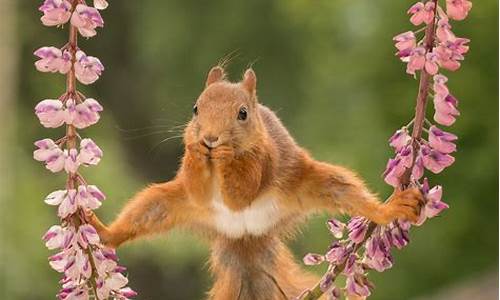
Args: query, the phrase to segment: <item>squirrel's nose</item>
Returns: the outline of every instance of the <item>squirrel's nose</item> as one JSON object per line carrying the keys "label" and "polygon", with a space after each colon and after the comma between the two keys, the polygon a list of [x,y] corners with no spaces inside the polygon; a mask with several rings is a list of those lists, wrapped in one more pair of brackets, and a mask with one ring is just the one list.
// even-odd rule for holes
{"label": "squirrel's nose", "polygon": [[212,148],[213,148],[218,145],[215,144],[217,143],[219,138],[216,136],[211,135],[207,135],[203,137],[203,141],[207,147]]}

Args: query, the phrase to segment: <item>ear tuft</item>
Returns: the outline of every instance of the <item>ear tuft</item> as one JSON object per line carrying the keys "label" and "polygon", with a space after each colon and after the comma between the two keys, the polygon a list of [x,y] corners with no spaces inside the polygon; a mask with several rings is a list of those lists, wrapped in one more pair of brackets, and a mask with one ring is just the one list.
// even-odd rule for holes
{"label": "ear tuft", "polygon": [[255,71],[254,73],[253,69],[250,68],[246,70],[243,77],[242,84],[245,89],[252,94],[255,93],[256,87],[256,80],[257,82]]}
{"label": "ear tuft", "polygon": [[207,87],[213,83],[223,80],[225,77],[225,73],[223,68],[219,66],[214,66],[209,72],[207,77],[205,86]]}

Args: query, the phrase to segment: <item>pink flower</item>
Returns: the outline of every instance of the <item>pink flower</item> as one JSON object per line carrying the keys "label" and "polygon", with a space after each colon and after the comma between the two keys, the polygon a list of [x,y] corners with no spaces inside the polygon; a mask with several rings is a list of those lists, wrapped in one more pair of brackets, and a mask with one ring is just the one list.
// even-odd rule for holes
{"label": "pink flower", "polygon": [[84,224],[78,227],[78,242],[81,247],[85,249],[86,249],[88,245],[94,245],[98,244],[100,240],[96,230],[95,229],[92,225],[88,224]]}
{"label": "pink flower", "polygon": [[389,159],[385,170],[382,176],[383,176],[386,183],[394,187],[395,187],[399,186],[400,182],[400,178],[403,174],[405,172],[405,168],[401,160],[402,159],[397,157],[393,159]]}
{"label": "pink flower", "polygon": [[76,196],[77,194],[75,189],[71,189],[69,190],[68,190],[66,195],[63,199],[61,203],[59,205],[58,212],[58,216],[62,218],[65,218],[70,215],[75,213],[77,209],[77,205]]}
{"label": "pink flower", "polygon": [[49,257],[49,263],[52,268],[56,271],[61,273],[64,272],[64,267],[66,266],[67,262],[67,253],[64,251],[62,251],[58,253]]}
{"label": "pink flower", "polygon": [[389,140],[390,146],[391,146],[397,151],[398,151],[405,146],[411,141],[411,138],[408,131],[406,127],[403,127],[395,132],[391,138]]}
{"label": "pink flower", "polygon": [[35,64],[36,69],[41,72],[51,72],[53,73],[58,72],[62,74],[66,74],[70,70],[71,66],[71,57],[68,51],[63,52],[59,49],[55,47],[41,47],[34,52],[34,55],[40,58],[40,60],[36,61]]}
{"label": "pink flower", "polygon": [[43,4],[39,7],[39,11],[43,12],[45,14],[41,18],[42,23],[46,26],[55,26],[65,24],[70,19],[71,15],[71,5],[69,1],[63,0],[45,0]]}
{"label": "pink flower", "polygon": [[468,14],[468,13],[472,7],[472,2],[471,2],[467,0],[446,0],[446,5],[447,15],[451,18],[455,20],[462,20],[466,18]]}
{"label": "pink flower", "polygon": [[80,129],[85,128],[98,122],[100,117],[99,112],[103,110],[102,106],[94,99],[88,98],[83,102],[76,105],[73,99],[67,100],[66,105],[68,109],[68,113],[66,123],[71,124]]}
{"label": "pink flower", "polygon": [[67,277],[75,281],[79,281],[81,278],[86,279],[90,278],[92,270],[88,256],[80,249],[76,249],[76,254],[68,257],[68,261],[65,267],[64,272]]}
{"label": "pink flower", "polygon": [[460,115],[460,113],[457,108],[458,104],[458,100],[450,94],[444,97],[440,96],[441,95],[436,94],[434,98],[434,106],[435,110],[434,119],[436,122],[442,125],[449,126],[453,124],[456,120],[456,117]]}
{"label": "pink flower", "polygon": [[119,290],[118,293],[119,294],[124,297],[127,298],[132,298],[136,296],[137,296],[137,292],[136,292],[129,287],[126,287]]}
{"label": "pink flower", "polygon": [[62,248],[64,244],[65,236],[65,232],[63,228],[61,226],[57,225],[52,225],[42,238],[43,241],[45,241],[45,244],[48,249],[53,249]]}
{"label": "pink flower", "polygon": [[442,171],[447,167],[454,163],[455,159],[451,156],[447,154],[442,153],[438,151],[426,146],[421,146],[421,152],[423,164],[425,168],[436,174],[440,173]]}
{"label": "pink flower", "polygon": [[325,259],[326,258],[322,255],[313,253],[309,253],[304,256],[303,261],[305,265],[317,265],[322,263]]}
{"label": "pink flower", "polygon": [[365,219],[361,217],[356,217],[351,219],[347,226],[349,233],[349,239],[353,242],[357,244],[361,243],[364,239],[366,233],[368,229],[368,227]]}
{"label": "pink flower", "polygon": [[58,212],[59,217],[64,218],[73,213],[77,211],[77,202],[76,198],[77,192],[74,188],[69,190],[60,190],[53,192],[46,197],[45,202],[50,205],[56,206],[59,205]]}
{"label": "pink flower", "polygon": [[374,235],[366,241],[366,246],[365,259],[363,260],[369,267],[381,272],[392,267],[393,263],[393,259],[390,253],[390,244],[384,242],[380,235]]}
{"label": "pink flower", "polygon": [[343,263],[346,259],[348,254],[346,247],[342,245],[338,242],[334,242],[329,248],[329,249],[325,255],[326,260],[331,264],[339,264]]}
{"label": "pink flower", "polygon": [[438,57],[437,55],[434,51],[426,54],[425,71],[431,75],[436,75],[438,71]]}
{"label": "pink flower", "polygon": [[64,168],[65,162],[65,158],[64,151],[59,148],[54,142],[53,140],[49,139],[44,139],[36,142],[35,141],[35,145],[40,149],[35,150],[33,156],[35,160],[40,161],[44,161],[46,165],[46,168],[55,173],[60,171]]}
{"label": "pink flower", "polygon": [[103,155],[103,153],[101,149],[90,139],[86,138],[81,140],[80,145],[80,152],[78,156],[78,161],[83,164],[88,165],[97,165],[101,159]]}
{"label": "pink flower", "polygon": [[451,153],[456,151],[456,146],[453,142],[457,140],[458,138],[456,135],[443,131],[435,126],[434,125],[429,128],[429,145],[434,149],[442,153]]}
{"label": "pink flower", "polygon": [[105,284],[105,285],[112,290],[117,290],[124,287],[128,282],[128,280],[123,274],[116,272],[114,272],[110,274],[110,276],[106,279]]}
{"label": "pink flower", "polygon": [[436,186],[429,190],[429,191],[426,196],[428,201],[425,207],[425,214],[427,218],[432,218],[438,215],[439,214],[445,209],[449,208],[448,204],[445,203],[441,201],[442,195],[442,187],[440,186]]}
{"label": "pink flower", "polygon": [[76,27],[82,36],[87,37],[94,37],[97,33],[95,28],[104,26],[104,22],[99,12],[96,8],[90,7],[83,4],[78,4],[71,18],[71,24]]}
{"label": "pink flower", "polygon": [[91,252],[96,266],[97,272],[100,277],[104,277],[105,276],[110,272],[116,269],[117,265],[116,260],[116,256],[113,252],[115,251],[111,252],[109,250],[103,249],[98,249]]}
{"label": "pink flower", "polygon": [[408,31],[398,35],[393,38],[393,41],[395,41],[395,47],[400,51],[398,52],[410,50],[416,47],[416,38],[414,32],[410,31]]}
{"label": "pink flower", "polygon": [[434,83],[433,84],[433,89],[436,95],[443,98],[446,97],[449,93],[449,91],[446,85],[446,83],[448,80],[448,78],[441,74],[436,74],[438,75],[433,76]]}
{"label": "pink flower", "polygon": [[348,276],[346,282],[346,292],[348,295],[352,295],[360,297],[368,297],[371,293],[370,294],[370,289],[371,283],[369,283],[367,278],[363,275],[359,274],[356,274],[352,276]]}
{"label": "pink flower", "polygon": [[453,41],[455,38],[455,36],[451,30],[451,26],[448,21],[448,19],[440,19],[437,24],[436,35],[439,41],[442,42]]}
{"label": "pink flower", "polygon": [[440,213],[445,209],[449,208],[448,204],[441,201],[442,195],[442,186],[436,186],[429,190],[429,185],[426,177],[422,187],[422,191],[427,201],[425,207],[421,211],[419,218],[419,220],[416,225],[419,226],[423,224],[426,219],[434,217]]}
{"label": "pink flower", "polygon": [[399,249],[401,249],[406,246],[409,242],[409,239],[408,230],[403,228],[397,223],[391,223],[389,226],[388,230],[390,231],[391,241],[394,246]]}
{"label": "pink flower", "polygon": [[451,46],[451,43],[447,42],[446,44],[441,44],[433,50],[437,57],[437,61],[441,67],[451,71],[455,71],[459,69],[461,65],[459,61],[464,59],[463,55],[460,54],[447,46],[447,45]]}
{"label": "pink flower", "polygon": [[406,72],[411,75],[415,75],[415,71],[423,69],[425,65],[426,61],[426,60],[425,56],[426,52],[425,48],[421,47],[417,47],[417,48],[412,49],[411,54],[408,58],[408,63]]}
{"label": "pink flower", "polygon": [[67,195],[67,191],[65,190],[58,190],[51,193],[45,198],[44,202],[45,202],[50,205],[59,205]]}
{"label": "pink flower", "polygon": [[415,25],[419,25],[423,23],[427,24],[431,23],[434,19],[434,9],[435,7],[434,2],[430,1],[425,4],[425,6],[422,2],[418,2],[411,7],[408,11],[407,13],[412,15],[411,19],[410,17],[410,22]]}
{"label": "pink flower", "polygon": [[335,219],[330,219],[327,221],[327,225],[330,231],[334,237],[338,239],[342,238],[344,229],[345,229],[345,224]]}
{"label": "pink flower", "polygon": [[66,112],[64,111],[63,104],[60,100],[50,99],[45,99],[37,104],[35,107],[35,112],[41,123],[44,127],[51,128],[56,128],[60,126],[64,123],[66,116]]}
{"label": "pink flower", "polygon": [[74,148],[72,148],[68,150],[64,150],[65,156],[66,156],[64,170],[68,173],[76,173],[79,166],[80,165],[77,159],[78,155],[78,151]]}
{"label": "pink flower", "polygon": [[418,180],[423,176],[424,172],[424,167],[422,158],[420,154],[420,153],[416,156],[415,163],[413,167],[411,175],[414,180]]}
{"label": "pink flower", "polygon": [[96,186],[92,185],[86,186],[81,184],[78,188],[77,201],[79,206],[85,209],[92,210],[99,208],[101,205],[101,201],[104,200],[104,195]]}
{"label": "pink flower", "polygon": [[83,84],[87,85],[92,83],[96,81],[102,73],[104,67],[98,58],[90,56],[87,56],[84,52],[79,50],[76,54],[76,59],[75,68],[76,78]]}
{"label": "pink flower", "polygon": [[94,0],[93,3],[95,8],[101,10],[103,10],[107,8],[108,6],[108,2],[105,0]]}

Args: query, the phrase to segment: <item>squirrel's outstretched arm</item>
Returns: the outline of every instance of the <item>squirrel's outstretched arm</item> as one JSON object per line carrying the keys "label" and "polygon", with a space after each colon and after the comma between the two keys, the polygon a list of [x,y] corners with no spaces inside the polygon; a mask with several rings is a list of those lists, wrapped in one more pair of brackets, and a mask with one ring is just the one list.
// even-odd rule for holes
{"label": "squirrel's outstretched arm", "polygon": [[311,160],[309,160],[306,164],[301,184],[299,190],[299,196],[304,207],[308,211],[312,211],[327,210],[333,213],[346,213],[352,216],[362,216],[378,224],[386,224],[398,219],[404,219],[412,221],[417,221],[419,212],[419,207],[422,202],[422,195],[418,189],[409,189],[399,192],[395,192],[387,203],[382,203],[374,194],[370,192],[362,181],[351,171],[345,168]]}
{"label": "squirrel's outstretched arm", "polygon": [[140,192],[128,202],[116,219],[109,226],[105,226],[92,212],[88,217],[90,223],[95,227],[98,232],[102,242],[106,245],[115,248],[127,241],[145,235],[162,232],[171,228],[171,227],[184,221],[186,212],[186,194],[183,186],[179,178],[169,182],[151,185]]}

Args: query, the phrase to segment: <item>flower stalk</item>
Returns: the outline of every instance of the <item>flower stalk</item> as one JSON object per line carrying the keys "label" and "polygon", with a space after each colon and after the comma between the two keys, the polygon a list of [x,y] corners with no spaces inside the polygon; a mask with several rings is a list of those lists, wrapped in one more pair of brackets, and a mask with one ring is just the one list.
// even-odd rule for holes
{"label": "flower stalk", "polygon": [[[415,31],[407,31],[394,37],[398,57],[407,64],[406,73],[416,76],[416,72],[420,72],[418,93],[416,98],[415,115],[411,122],[394,133],[389,141],[396,153],[395,159],[390,159],[383,175],[385,181],[397,190],[413,187],[419,187],[426,201],[421,210],[419,220],[414,224],[401,219],[385,226],[378,225],[363,218],[353,217],[346,226],[338,221],[331,219],[327,223],[335,238],[342,235],[342,231],[337,229],[347,227],[348,237],[342,240],[334,240],[325,255],[309,254],[304,257],[304,263],[308,265],[316,265],[326,261],[330,265],[322,279],[311,289],[305,291],[295,299],[315,300],[325,295],[332,300],[339,299],[343,291],[347,299],[365,299],[369,297],[374,286],[367,278],[367,271],[372,270],[382,272],[392,267],[394,262],[391,252],[391,248],[403,249],[409,242],[409,230],[411,226],[420,226],[428,219],[436,216],[449,206],[441,200],[442,194],[441,185],[430,188],[427,178],[423,178],[425,169],[437,174],[454,163],[454,159],[450,154],[456,151],[456,136],[440,129],[426,118],[426,110],[429,97],[433,98],[435,112],[433,121],[444,126],[451,126],[460,114],[457,108],[459,102],[450,92],[446,85],[447,77],[438,73],[440,69],[456,71],[468,50],[468,39],[455,37],[448,20],[464,20],[473,5],[469,0],[446,0],[446,13],[437,0],[430,0],[414,4],[407,12],[412,15],[409,22],[417,26],[425,22],[426,26]],[[347,277],[346,285],[342,290],[335,285],[335,280],[342,275]],[[417,42],[417,33],[425,31],[423,39]],[[333,231],[330,225],[332,222],[338,224]],[[428,136],[427,140],[422,136],[425,132]],[[412,132],[407,129],[411,124]]]}
{"label": "flower stalk", "polygon": [[103,300],[108,299],[125,300],[135,296],[135,292],[127,287],[128,279],[122,274],[126,269],[119,265],[115,251],[102,245],[96,230],[86,221],[86,214],[100,206],[106,196],[94,185],[89,185],[80,173],[79,168],[97,165],[103,156],[102,150],[90,138],[82,138],[77,131],[98,123],[103,108],[95,99],[87,98],[77,90],[77,81],[86,85],[95,82],[105,69],[97,57],[87,56],[78,46],[78,36],[91,37],[97,34],[96,29],[104,24],[98,9],[104,9],[108,6],[106,0],[94,0],[94,7],[88,6],[85,0],[45,0],[39,9],[43,14],[40,21],[47,26],[60,26],[69,22],[69,34],[68,43],[62,47],[42,47],[33,53],[40,59],[35,62],[35,67],[42,72],[60,73],[66,75],[66,91],[57,99],[45,99],[36,105],[35,112],[43,126],[49,128],[57,128],[65,125],[65,135],[56,141],[45,138],[34,143],[39,148],[34,151],[34,158],[45,163],[46,168],[55,173],[64,170],[67,174],[65,189],[50,193],[45,200],[47,204],[57,206],[61,224],[52,226],[42,238],[49,249],[59,249],[58,253],[49,257],[49,263],[53,269],[63,274],[62,287],[57,296],[59,300],[75,299],[80,300],[92,299]]}

